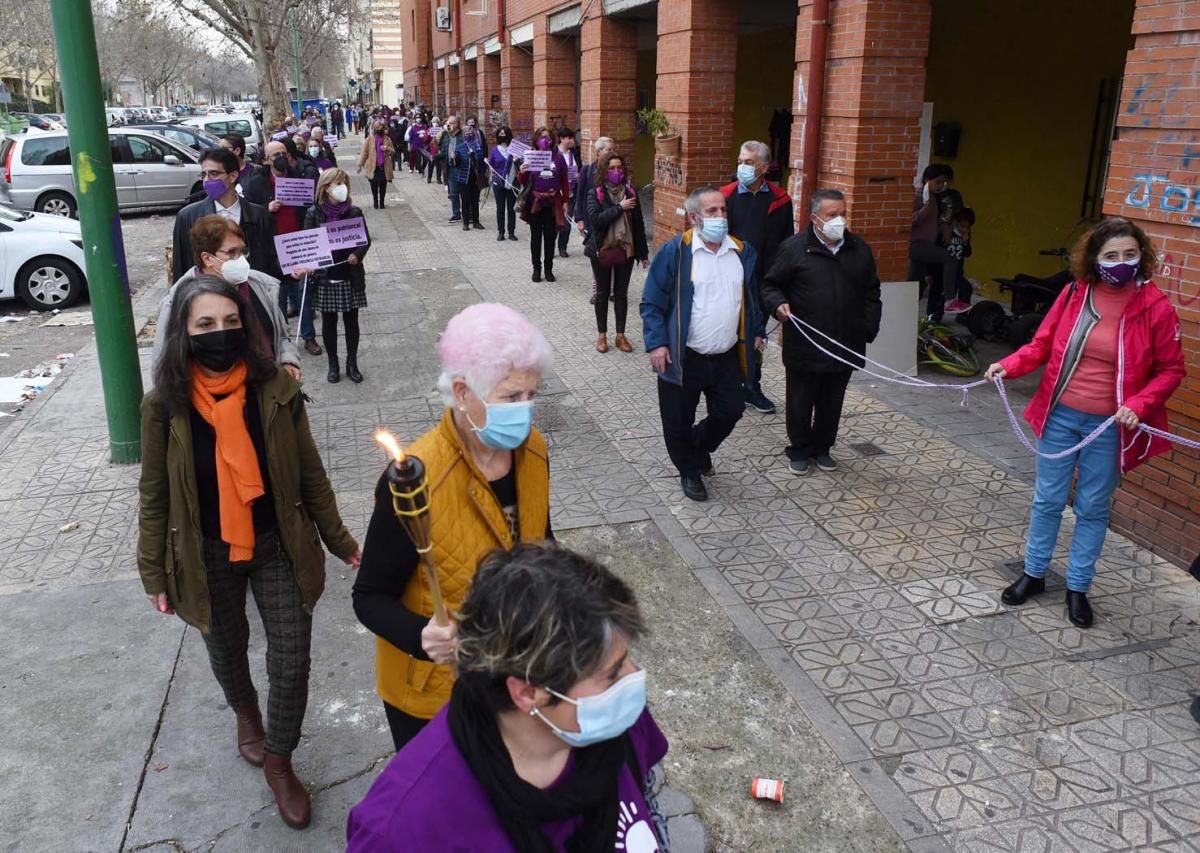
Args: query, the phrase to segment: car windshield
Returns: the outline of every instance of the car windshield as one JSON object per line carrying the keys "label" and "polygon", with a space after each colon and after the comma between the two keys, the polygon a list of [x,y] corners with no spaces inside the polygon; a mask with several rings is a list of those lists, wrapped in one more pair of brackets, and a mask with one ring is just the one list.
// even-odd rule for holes
{"label": "car windshield", "polygon": [[20,222],[32,218],[33,213],[18,211],[0,204],[0,221],[5,221]]}

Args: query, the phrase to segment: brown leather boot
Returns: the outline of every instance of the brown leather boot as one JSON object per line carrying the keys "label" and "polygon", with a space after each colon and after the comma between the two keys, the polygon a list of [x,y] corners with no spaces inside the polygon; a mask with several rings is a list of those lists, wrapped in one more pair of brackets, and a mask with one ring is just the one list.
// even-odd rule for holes
{"label": "brown leather boot", "polygon": [[617,333],[614,343],[617,349],[623,352],[628,353],[632,352],[633,348],[631,344],[623,333]]}
{"label": "brown leather boot", "polygon": [[279,755],[265,751],[264,776],[273,793],[281,819],[288,825],[296,829],[303,829],[309,824],[311,817],[311,802],[309,793],[294,773],[289,756]]}
{"label": "brown leather boot", "polygon": [[607,353],[609,350],[607,335],[603,333],[599,333],[596,348],[599,353]]}
{"label": "brown leather boot", "polygon": [[239,754],[249,763],[255,766],[262,766],[264,762],[264,755],[265,733],[263,726],[261,713],[259,708],[256,704],[235,708],[237,724],[237,740]]}

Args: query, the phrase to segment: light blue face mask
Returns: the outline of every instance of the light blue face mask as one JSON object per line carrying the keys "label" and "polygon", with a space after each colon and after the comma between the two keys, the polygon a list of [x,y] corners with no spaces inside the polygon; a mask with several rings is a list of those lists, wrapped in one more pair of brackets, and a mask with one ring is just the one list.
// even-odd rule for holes
{"label": "light blue face mask", "polygon": [[744,187],[749,188],[755,181],[757,177],[757,172],[755,166],[748,164],[739,164],[737,167],[737,179]]}
{"label": "light blue face mask", "polygon": [[722,217],[705,217],[699,230],[699,234],[704,241],[710,243],[722,243],[728,232],[728,223],[726,218]]}
{"label": "light blue face mask", "polygon": [[548,692],[560,699],[575,705],[579,732],[566,731],[557,727],[535,707],[530,710],[530,714],[538,717],[561,739],[572,747],[582,747],[616,738],[629,729],[637,720],[645,708],[646,700],[645,671],[640,669],[622,678],[602,693],[577,699],[570,698],[546,687]]}
{"label": "light blue face mask", "polygon": [[481,428],[475,425],[468,414],[467,419],[473,430],[484,444],[491,448],[499,450],[512,450],[520,446],[530,434],[532,424],[533,400],[507,403],[486,403],[487,418],[485,426]]}

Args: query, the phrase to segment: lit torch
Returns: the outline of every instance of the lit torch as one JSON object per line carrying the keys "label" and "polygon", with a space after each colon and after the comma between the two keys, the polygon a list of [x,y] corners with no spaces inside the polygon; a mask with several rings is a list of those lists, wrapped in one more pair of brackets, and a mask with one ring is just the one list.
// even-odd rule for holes
{"label": "lit torch", "polygon": [[425,466],[418,457],[403,452],[395,438],[385,430],[379,430],[374,437],[388,452],[391,458],[386,470],[389,489],[391,493],[394,513],[414,544],[430,588],[435,620],[438,625],[445,626],[449,624],[437,571],[432,557],[431,524],[428,485]]}

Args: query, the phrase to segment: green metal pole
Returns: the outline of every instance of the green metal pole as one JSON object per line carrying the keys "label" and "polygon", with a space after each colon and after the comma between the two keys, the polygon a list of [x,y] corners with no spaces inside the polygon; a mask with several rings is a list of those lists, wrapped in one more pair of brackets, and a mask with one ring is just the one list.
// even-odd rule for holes
{"label": "green metal pole", "polygon": [[302,102],[300,48],[299,33],[294,13],[291,22],[293,49],[295,65],[296,87],[296,118],[299,119],[303,110]]}
{"label": "green metal pole", "polygon": [[139,407],[143,392],[132,308],[102,93],[93,17],[89,0],[50,0],[68,124],[68,133],[97,347],[110,440],[111,462],[132,463],[141,460]]}

